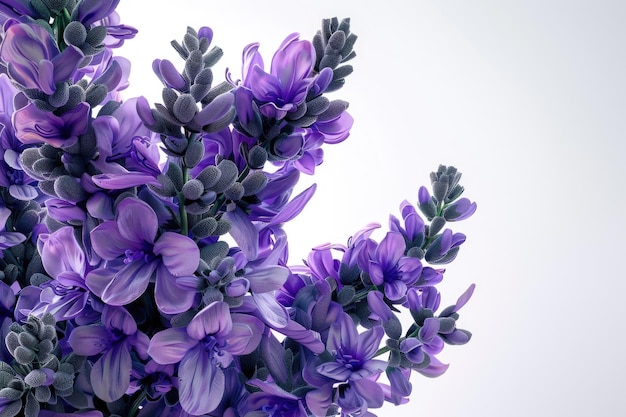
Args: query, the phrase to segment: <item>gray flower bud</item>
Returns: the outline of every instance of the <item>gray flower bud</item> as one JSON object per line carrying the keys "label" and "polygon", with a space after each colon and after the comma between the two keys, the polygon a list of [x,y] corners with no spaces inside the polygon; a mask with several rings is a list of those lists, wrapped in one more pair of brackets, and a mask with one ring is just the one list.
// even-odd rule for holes
{"label": "gray flower bud", "polygon": [[265,164],[267,160],[268,156],[267,151],[262,147],[258,145],[254,145],[250,150],[248,154],[248,165],[253,169],[261,169]]}
{"label": "gray flower bud", "polygon": [[191,94],[181,94],[174,103],[173,108],[173,114],[179,121],[183,123],[187,123],[191,121],[194,117],[198,111],[195,99]]}
{"label": "gray flower bud", "polygon": [[227,159],[223,159],[217,166],[221,173],[220,177],[216,184],[210,188],[214,191],[218,193],[222,192],[231,187],[237,178],[239,174],[238,168],[233,161]]}
{"label": "gray flower bud", "polygon": [[68,175],[57,178],[54,182],[54,191],[60,198],[74,203],[79,202],[85,200],[88,196],[84,189],[75,178]]}
{"label": "gray flower bud", "polygon": [[191,231],[196,237],[201,239],[212,235],[216,229],[218,224],[216,220],[212,217],[209,217],[202,220],[192,227]]}
{"label": "gray flower bud", "polygon": [[191,200],[198,200],[204,191],[204,187],[201,181],[194,179],[190,179],[182,188],[182,192],[186,199]]}
{"label": "gray flower bud", "polygon": [[217,226],[213,233],[213,235],[223,235],[229,232],[232,226],[232,225],[229,220],[223,219],[219,219],[217,222]]}
{"label": "gray flower bud", "polygon": [[243,187],[244,191],[243,195],[248,196],[256,194],[262,190],[268,184],[268,179],[264,172],[260,171],[254,171],[247,176],[241,183]]}
{"label": "gray flower bud", "polygon": [[63,35],[64,41],[69,45],[73,45],[79,47],[86,41],[87,37],[87,29],[80,22],[76,21],[71,21],[65,28]]}
{"label": "gray flower bud", "polygon": [[185,152],[184,160],[186,167],[192,168],[198,165],[202,160],[204,156],[205,152],[205,148],[202,142],[194,140],[190,142]]}

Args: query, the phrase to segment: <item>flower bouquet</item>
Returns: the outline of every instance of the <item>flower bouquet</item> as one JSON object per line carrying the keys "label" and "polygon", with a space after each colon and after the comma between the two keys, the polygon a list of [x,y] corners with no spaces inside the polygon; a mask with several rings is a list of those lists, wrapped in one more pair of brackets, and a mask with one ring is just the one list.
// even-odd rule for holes
{"label": "flower bouquet", "polygon": [[453,261],[466,237],[445,228],[446,223],[471,217],[477,206],[462,196],[459,171],[442,165],[431,176],[431,191],[421,186],[416,207],[405,200],[380,240],[372,238],[379,224],[366,225],[345,243],[316,246],[301,266],[289,266],[288,241],[283,225],[298,215],[314,194],[315,184],[293,196],[300,175],[312,175],[323,160],[323,147],[346,140],[353,122],[346,101],[330,98],[352,71],[355,39],[349,20],[327,19],[311,42],[293,34],[287,36],[266,68],[257,43],[245,46],[241,74],[216,83],[211,69],[223,52],[213,45],[211,28],[187,29],[181,41],[171,43],[184,62],[178,66],[166,59],[155,59],[152,70],[163,83],[162,103],[149,104],[144,97],[123,99],[121,93],[128,85],[130,62],[113,51],[137,33],[134,28],[120,23],[116,0],[0,0],[2,39],[0,46],[0,317],[0,417],[34,416],[369,416],[385,402],[405,404],[411,392],[410,374],[438,376],[448,368],[436,358],[446,344],[465,344],[471,333],[457,328],[458,311],[471,297],[473,285],[452,305],[440,310],[440,295],[436,287],[445,273],[439,266]]}

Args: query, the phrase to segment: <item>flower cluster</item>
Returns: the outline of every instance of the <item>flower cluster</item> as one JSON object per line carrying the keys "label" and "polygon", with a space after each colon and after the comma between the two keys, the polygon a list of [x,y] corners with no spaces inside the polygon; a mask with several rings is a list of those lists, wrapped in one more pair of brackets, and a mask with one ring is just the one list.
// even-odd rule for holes
{"label": "flower cluster", "polygon": [[[172,43],[184,63],[155,59],[152,70],[163,84],[162,102],[151,104],[143,97],[122,99],[130,69],[129,61],[113,52],[137,31],[121,22],[115,10],[119,0],[1,0],[0,9],[0,250],[0,416],[112,416],[369,416],[385,402],[405,404],[411,392],[411,373],[438,376],[448,368],[436,358],[446,344],[465,344],[471,333],[457,327],[458,311],[472,295],[473,285],[451,306],[441,309],[437,285],[443,278],[442,265],[453,261],[466,237],[445,227],[473,215],[477,205],[461,197],[460,172],[444,165],[431,175],[432,191],[422,186],[416,206],[403,201],[400,218],[390,217],[387,233],[379,240],[374,240],[375,223],[352,235],[347,244],[315,247],[302,266],[290,266],[284,224],[298,215],[316,191],[314,185],[293,196],[300,174],[312,175],[323,160],[323,146],[345,141],[353,124],[347,102],[327,96],[342,87],[353,66],[345,63],[355,56],[349,20],[327,19],[310,42],[295,34],[287,36],[266,66],[256,43],[244,48],[240,79],[229,72],[223,82],[214,84],[212,68],[222,55],[209,28],[188,28],[181,41]],[[413,321],[407,325],[398,318],[399,311],[409,311]]]}

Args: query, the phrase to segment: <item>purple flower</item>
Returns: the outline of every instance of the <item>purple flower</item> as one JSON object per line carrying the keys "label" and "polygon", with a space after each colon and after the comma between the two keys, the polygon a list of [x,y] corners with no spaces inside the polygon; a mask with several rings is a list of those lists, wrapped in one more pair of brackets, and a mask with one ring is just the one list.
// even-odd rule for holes
{"label": "purple flower", "polygon": [[9,76],[17,83],[25,88],[40,90],[47,94],[53,94],[56,90],[56,84],[70,79],[76,71],[84,56],[81,50],[71,45],[60,52],[51,34],[40,25],[21,23],[14,21],[5,25],[5,35],[0,48],[0,58],[6,63]]}
{"label": "purple flower", "polygon": [[446,229],[432,242],[426,251],[425,256],[426,261],[432,264],[446,264],[452,262],[456,257],[460,248],[460,245],[465,242],[466,236],[461,233],[453,233],[450,229]]}
{"label": "purple flower", "polygon": [[458,200],[445,207],[443,211],[443,217],[448,221],[458,221],[466,219],[473,215],[476,210],[477,206],[475,202],[471,202],[468,198],[462,198]]}
{"label": "purple flower", "polygon": [[76,107],[58,116],[51,112],[44,111],[37,108],[34,104],[30,104],[16,111],[14,115],[14,124],[17,138],[24,144],[30,144],[47,143],[55,147],[60,148],[68,147],[76,143],[79,136],[87,132],[89,121],[90,108],[88,104],[80,102]]}
{"label": "purple flower", "polygon": [[155,274],[155,300],[160,310],[167,314],[175,314],[185,311],[191,307],[195,293],[190,291],[184,291],[176,285],[176,277],[192,275],[199,265],[199,250],[194,241],[187,237],[173,232],[164,232],[157,237],[158,229],[158,218],[152,208],[146,203],[135,198],[127,198],[117,205],[116,221],[106,221],[91,231],[91,242],[96,253],[108,262],[104,267],[91,271],[87,277],[87,286],[107,304],[120,306],[125,305],[139,298],[146,290],[151,279]]}
{"label": "purple flower", "polygon": [[[220,404],[225,390],[225,376],[222,367],[227,367],[233,360],[233,355],[242,355],[250,353],[257,347],[264,329],[263,323],[251,316],[242,314],[231,314],[227,303],[216,301],[205,307],[194,317],[186,328],[174,328],[166,329],[154,335],[147,353],[157,362],[164,365],[179,363],[178,371],[179,383],[179,400],[183,409],[190,414],[197,415],[211,412]],[[210,396],[206,391],[206,387],[211,387]]]}
{"label": "purple flower", "polygon": [[358,381],[376,376],[384,370],[388,364],[384,361],[373,359],[380,345],[384,332],[383,327],[374,327],[359,334],[355,324],[350,316],[345,313],[340,315],[335,323],[331,326],[326,345],[328,350],[334,358],[334,361],[324,363],[318,366],[317,371],[321,374],[338,382]]}
{"label": "purple flower", "polygon": [[384,286],[384,291],[385,295],[389,300],[396,301],[402,300],[406,295],[408,288],[416,282],[421,274],[422,268],[421,262],[416,258],[403,256],[406,248],[405,241],[401,233],[392,231],[387,233],[374,252],[368,254],[364,251],[360,265],[362,269],[368,272],[371,280],[377,286]]}
{"label": "purple flower", "polygon": [[414,207],[408,201],[404,200],[401,204],[400,207],[402,218],[404,222],[404,227],[401,225],[399,220],[394,216],[390,216],[389,224],[390,230],[398,232],[402,234],[409,247],[421,247],[425,238],[425,224],[423,220],[419,215]]}
{"label": "purple flower", "polygon": [[305,100],[307,92],[314,79],[310,77],[315,59],[315,51],[310,42],[303,40],[298,40],[298,34],[294,33],[287,37],[273,56],[270,73],[265,72],[262,58],[258,52],[258,44],[250,44],[244,49],[243,58],[243,73],[244,79],[242,85],[251,90],[255,99],[260,103],[259,110],[264,116],[280,120],[284,118],[288,112],[293,111]]}
{"label": "purple flower", "polygon": [[46,313],[51,313],[57,321],[66,320],[76,317],[81,314],[87,305],[89,294],[85,281],[86,264],[85,255],[81,247],[75,239],[73,228],[68,226],[59,229],[51,234],[42,234],[38,243],[39,250],[44,268],[53,279],[41,285],[42,289],[39,295],[39,303],[34,306],[30,314],[41,316]]}
{"label": "purple flower", "polygon": [[142,359],[146,359],[149,341],[149,337],[137,329],[137,325],[128,311],[122,307],[105,306],[102,315],[102,325],[79,326],[70,333],[68,341],[74,353],[78,355],[89,356],[101,355],[93,365],[90,375],[91,384],[96,395],[101,399],[108,402],[112,402],[122,397],[129,387],[132,363],[130,351],[133,348]]}

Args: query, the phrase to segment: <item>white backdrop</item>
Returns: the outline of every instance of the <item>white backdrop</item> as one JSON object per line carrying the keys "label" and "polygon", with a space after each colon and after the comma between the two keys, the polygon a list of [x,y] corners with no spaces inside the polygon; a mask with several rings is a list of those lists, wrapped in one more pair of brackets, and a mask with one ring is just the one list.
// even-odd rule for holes
{"label": "white backdrop", "polygon": [[472,300],[461,312],[460,325],[475,334],[468,346],[446,348],[440,358],[452,365],[445,375],[435,380],[414,376],[412,401],[408,406],[384,408],[378,416],[496,417],[559,416],[623,416],[626,412],[623,377],[626,372],[625,277],[622,267],[626,222],[623,214],[626,102],[626,2],[567,0],[450,1],[440,2],[388,0],[380,2],[321,0],[316,2],[276,1],[122,1],[119,8],[123,22],[141,30],[136,38],[125,45],[120,54],[132,58],[133,70],[128,96],[146,95],[151,102],[159,100],[161,86],[150,70],[153,58],[176,57],[168,41],[182,38],[186,27],[210,26],[215,31],[214,42],[226,51],[215,74],[218,82],[226,65],[238,77],[243,46],[259,40],[266,64],[286,34],[298,32],[310,40],[323,17],[352,17],[352,31],[359,35],[354,73],[334,96],[349,101],[355,122],[351,137],[344,143],[327,148],[325,161],[314,178],[319,190],[310,205],[290,226],[292,263],[306,256],[308,249],[326,241],[340,242],[372,220],[386,224],[389,212],[396,214],[403,198],[416,203],[418,186],[428,183],[428,175],[440,162],[461,169],[467,197],[479,203],[475,216],[453,228],[469,236],[456,261],[449,266],[442,287],[444,305],[453,301],[472,281],[478,285]]}

